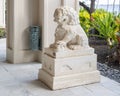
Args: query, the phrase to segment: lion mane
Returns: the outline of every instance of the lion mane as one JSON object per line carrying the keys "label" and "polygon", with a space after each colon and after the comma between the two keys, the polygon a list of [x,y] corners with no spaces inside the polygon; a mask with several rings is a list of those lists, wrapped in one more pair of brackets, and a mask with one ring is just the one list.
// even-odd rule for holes
{"label": "lion mane", "polygon": [[68,25],[75,25],[80,24],[79,17],[77,13],[73,8],[65,6],[66,7],[61,7],[56,9],[54,15],[55,18],[56,14],[60,13],[59,12],[63,13],[60,15],[64,16],[68,16],[69,17],[69,21]]}
{"label": "lion mane", "polygon": [[88,39],[84,31],[81,27],[80,25],[79,16],[75,10],[73,8],[69,7],[59,7],[61,8],[57,8],[54,13],[54,20],[58,25],[55,32],[55,42],[49,46],[51,47],[49,48],[53,48],[59,51],[63,50],[67,50],[69,49],[74,50],[78,50],[82,48],[82,47],[86,48],[89,47],[88,43]]}

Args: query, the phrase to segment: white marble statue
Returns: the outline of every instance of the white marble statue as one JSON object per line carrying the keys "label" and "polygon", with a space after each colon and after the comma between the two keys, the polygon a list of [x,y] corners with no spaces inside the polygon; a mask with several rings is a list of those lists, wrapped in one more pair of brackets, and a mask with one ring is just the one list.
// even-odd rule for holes
{"label": "white marble statue", "polygon": [[97,69],[97,56],[98,55],[94,54],[94,49],[88,46],[88,39],[85,33],[81,27],[79,23],[79,18],[77,13],[73,8],[67,7],[60,7],[55,10],[54,16],[55,20],[54,21],[58,23],[55,34],[55,42],[48,48],[46,48],[44,49],[42,69],[40,69],[38,77],[39,79],[40,80],[53,90],[61,89],[76,86],[90,84],[100,82],[100,73]]}
{"label": "white marble statue", "polygon": [[54,43],[50,45],[50,48],[56,49],[58,51],[62,51],[70,49],[71,50],[78,50],[82,48],[87,48],[89,47],[88,40],[88,39],[84,31],[80,25],[79,18],[79,17],[77,13],[73,8],[67,7],[59,7],[61,8],[57,8],[55,11],[54,16],[54,21],[58,23],[58,25],[55,32],[55,41]]}

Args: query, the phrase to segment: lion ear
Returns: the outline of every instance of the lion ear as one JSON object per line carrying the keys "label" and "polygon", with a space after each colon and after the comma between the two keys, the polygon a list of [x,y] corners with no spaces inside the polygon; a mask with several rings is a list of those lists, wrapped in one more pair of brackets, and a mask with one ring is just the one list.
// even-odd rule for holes
{"label": "lion ear", "polygon": [[54,13],[57,14],[59,13],[59,8],[57,8]]}
{"label": "lion ear", "polygon": [[57,10],[56,8],[55,13],[58,13],[58,9]]}

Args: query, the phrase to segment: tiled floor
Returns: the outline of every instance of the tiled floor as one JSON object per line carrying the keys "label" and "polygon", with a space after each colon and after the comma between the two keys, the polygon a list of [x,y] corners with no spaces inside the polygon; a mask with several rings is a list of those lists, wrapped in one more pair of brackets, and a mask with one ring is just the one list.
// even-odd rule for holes
{"label": "tiled floor", "polygon": [[[0,43],[0,79],[0,96],[120,96],[120,84],[114,81],[109,79],[102,76],[101,77],[101,82],[99,83],[88,85],[80,86],[66,89],[54,91],[48,90],[50,89],[43,84],[43,83],[38,80],[38,71],[41,67],[41,64],[33,62],[34,63],[24,64],[9,64],[4,61],[5,59],[5,46],[4,42],[3,45],[0,40]],[[4,39],[3,41],[5,41]]]}

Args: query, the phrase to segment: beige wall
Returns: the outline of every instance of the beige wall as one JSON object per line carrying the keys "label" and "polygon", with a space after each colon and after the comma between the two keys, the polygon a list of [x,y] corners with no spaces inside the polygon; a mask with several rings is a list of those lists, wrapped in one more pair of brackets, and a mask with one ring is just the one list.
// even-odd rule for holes
{"label": "beige wall", "polygon": [[[45,15],[39,18],[42,18],[43,21],[42,26],[43,31],[42,29],[43,35],[43,48],[48,47],[50,43],[51,44],[54,40],[54,35],[56,24],[57,23],[53,22],[54,17],[53,19],[54,10],[56,9],[56,8],[61,6],[61,1],[59,0],[44,0],[44,5],[43,8],[42,7],[40,11],[44,11],[43,14]],[[42,4],[43,0],[40,0],[41,5]]]}
{"label": "beige wall", "polygon": [[56,23],[53,21],[54,17],[53,19],[54,10],[58,7],[65,5],[70,6],[76,9],[76,11],[78,7],[78,3],[75,3],[79,1],[80,0],[7,0],[8,6],[7,27],[8,32],[7,37],[7,59],[9,62],[16,63],[21,63],[35,61],[41,61],[42,52],[40,51],[32,51],[30,50],[29,41],[29,32],[28,30],[29,26],[34,25],[40,25],[42,28],[42,40],[43,48],[48,47],[54,40],[54,34],[56,26]]}
{"label": "beige wall", "polygon": [[8,11],[7,30],[8,30],[7,37],[7,60],[12,63],[18,63],[29,62],[37,60],[40,60],[41,56],[40,58],[41,52],[39,51],[32,51],[30,50],[29,41],[29,32],[28,30],[29,26],[34,25],[39,25],[39,0],[7,0],[8,8],[7,7]]}
{"label": "beige wall", "polygon": [[34,25],[38,25],[39,23],[39,19],[38,21],[39,15],[39,0],[8,0],[8,23],[10,24],[7,24],[8,30],[8,47],[12,49],[14,48],[17,49],[24,50],[28,50],[29,48],[29,34],[28,30],[29,26]]}
{"label": "beige wall", "polygon": [[7,17],[7,25],[6,23],[7,31],[7,48],[12,49],[13,49],[13,37],[14,39],[13,35],[14,33],[13,34],[14,28],[13,29],[14,26],[14,21],[13,23],[14,19],[13,21],[14,15],[13,11],[14,13],[14,8],[13,4],[14,6],[14,1],[13,0],[9,1],[11,0],[7,0],[7,14],[8,12]]}
{"label": "beige wall", "polygon": [[39,8],[37,7],[39,7],[38,3],[39,5],[39,0],[15,0],[15,15],[14,20],[15,22],[14,27],[15,25],[15,29],[14,31],[18,33],[14,35],[17,37],[15,37],[17,40],[15,45],[18,45],[16,47],[18,48],[16,49],[24,50],[28,50],[29,48],[29,30],[28,32],[29,26],[34,25],[38,25],[38,16]]}
{"label": "beige wall", "polygon": [[0,28],[5,28],[5,0],[0,0]]}

